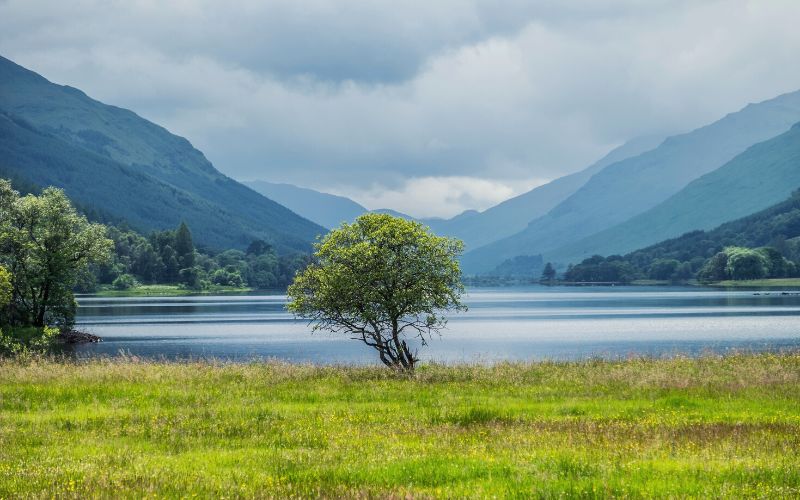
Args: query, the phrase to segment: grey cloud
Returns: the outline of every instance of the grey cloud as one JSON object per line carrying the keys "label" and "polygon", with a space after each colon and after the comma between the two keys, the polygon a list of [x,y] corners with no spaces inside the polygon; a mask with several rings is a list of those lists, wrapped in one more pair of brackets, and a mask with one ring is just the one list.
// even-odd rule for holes
{"label": "grey cloud", "polygon": [[515,187],[563,175],[588,164],[619,143],[639,135],[690,130],[747,104],[800,88],[800,32],[796,28],[800,5],[793,1],[594,1],[494,2],[474,0],[375,2],[307,0],[242,1],[224,9],[218,2],[184,2],[177,4],[85,1],[80,3],[11,0],[0,4],[0,53],[60,83],[69,83],[106,102],[128,107],[190,139],[223,171],[238,178],[292,182],[380,201],[379,188],[396,194],[386,198],[404,206],[424,205],[412,197],[429,195],[451,178],[447,204],[439,206],[435,215],[494,202],[499,193],[516,192]]}

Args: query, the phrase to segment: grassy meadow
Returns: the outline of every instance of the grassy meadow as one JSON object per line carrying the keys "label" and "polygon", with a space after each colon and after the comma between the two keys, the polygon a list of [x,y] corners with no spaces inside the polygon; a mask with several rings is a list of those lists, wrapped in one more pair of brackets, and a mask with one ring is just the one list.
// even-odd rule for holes
{"label": "grassy meadow", "polygon": [[725,287],[731,288],[742,287],[776,288],[784,288],[789,287],[791,288],[800,287],[800,278],[774,278],[772,279],[744,280],[737,281],[730,280],[713,283],[712,286]]}
{"label": "grassy meadow", "polygon": [[494,366],[423,366],[411,377],[376,367],[325,367],[274,363],[158,362],[124,359],[73,362],[52,360],[0,361],[0,498],[17,497],[288,497],[598,497],[617,496],[764,497],[783,498],[800,496],[800,353],[661,360],[635,359],[616,362],[501,364]]}

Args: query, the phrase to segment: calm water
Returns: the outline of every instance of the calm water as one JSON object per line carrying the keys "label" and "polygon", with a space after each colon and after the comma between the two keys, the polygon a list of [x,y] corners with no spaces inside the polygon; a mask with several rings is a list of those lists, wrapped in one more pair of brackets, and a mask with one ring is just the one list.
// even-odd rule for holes
{"label": "calm water", "polygon": [[[452,315],[447,329],[424,350],[424,358],[442,361],[482,361],[542,359],[578,359],[594,356],[613,358],[635,355],[662,356],[736,350],[778,350],[800,348],[800,294],[792,293],[666,288],[628,288],[622,287],[562,288],[528,287],[524,288],[472,289],[466,299],[470,312]],[[305,322],[296,321],[284,309],[284,295],[251,295],[160,298],[113,298],[79,297],[79,328],[104,337],[104,343],[78,346],[74,350],[78,356],[113,355],[123,352],[138,356],[178,358],[213,357],[237,360],[276,358],[298,362],[339,363],[374,363],[377,357],[358,342],[325,333],[312,334]]]}

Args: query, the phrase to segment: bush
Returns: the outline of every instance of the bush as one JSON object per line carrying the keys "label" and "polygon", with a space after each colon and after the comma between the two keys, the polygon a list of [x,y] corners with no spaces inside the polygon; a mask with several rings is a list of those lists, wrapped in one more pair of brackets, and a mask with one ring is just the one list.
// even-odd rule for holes
{"label": "bush", "polygon": [[200,277],[202,270],[197,267],[193,267],[189,268],[185,268],[180,270],[179,274],[180,282],[187,287],[193,289],[201,289],[202,287]]}
{"label": "bush", "polygon": [[244,281],[239,271],[232,268],[232,265],[225,268],[216,270],[211,276],[211,280],[214,284],[223,286],[240,287],[244,287]]}
{"label": "bush", "polygon": [[722,281],[727,279],[730,277],[727,270],[728,262],[728,255],[724,252],[719,252],[708,260],[699,271],[698,278],[701,282],[709,282]]}
{"label": "bush", "polygon": [[127,290],[132,288],[136,286],[136,280],[132,275],[128,274],[122,274],[113,281],[112,285],[114,289],[119,290]]}
{"label": "bush", "polygon": [[6,357],[23,358],[47,353],[51,348],[59,332],[57,328],[46,327],[40,328],[31,328],[18,329],[8,333],[0,329],[0,356]]}

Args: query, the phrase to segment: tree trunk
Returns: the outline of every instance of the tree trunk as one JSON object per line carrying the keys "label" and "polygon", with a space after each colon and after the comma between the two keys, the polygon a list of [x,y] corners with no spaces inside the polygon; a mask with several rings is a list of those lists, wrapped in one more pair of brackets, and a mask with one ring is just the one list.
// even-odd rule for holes
{"label": "tree trunk", "polygon": [[41,328],[45,326],[45,318],[47,306],[49,299],[49,287],[50,289],[49,283],[44,285],[41,299],[38,305],[38,310],[36,311],[36,315],[35,322],[34,326]]}
{"label": "tree trunk", "polygon": [[392,339],[397,355],[398,360],[401,366],[397,367],[409,371],[413,371],[414,369],[415,360],[408,349],[404,341],[399,340],[399,325],[397,319],[392,319]]}

